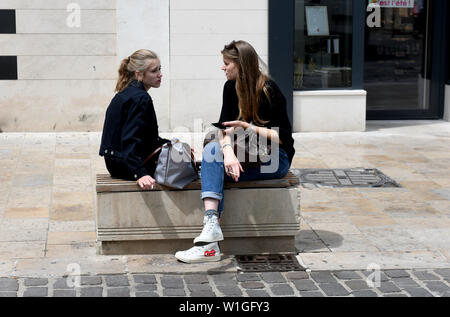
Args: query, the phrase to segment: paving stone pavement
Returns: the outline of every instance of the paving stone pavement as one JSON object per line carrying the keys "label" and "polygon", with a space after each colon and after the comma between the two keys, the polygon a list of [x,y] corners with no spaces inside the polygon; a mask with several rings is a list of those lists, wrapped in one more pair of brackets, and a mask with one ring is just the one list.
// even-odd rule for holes
{"label": "paving stone pavement", "polygon": [[[296,238],[297,258],[312,272],[237,274],[230,259],[225,258],[216,266],[209,267],[180,265],[170,256],[131,255],[124,257],[100,256],[96,251],[95,202],[95,174],[107,172],[102,158],[98,156],[101,132],[31,133],[0,133],[0,296],[137,296],[269,296],[273,297],[324,296],[448,296],[450,275],[450,122],[437,121],[368,121],[366,132],[324,133],[299,133],[294,135],[296,152],[291,167],[295,169],[325,168],[332,169],[361,167],[378,169],[399,183],[402,188],[301,188],[301,229]],[[81,287],[67,286],[67,267],[76,262],[82,267]],[[373,273],[365,271],[368,266],[375,263],[381,268],[379,287],[368,287],[366,277]],[[190,133],[179,137],[201,153],[203,135]],[[200,274],[211,269],[227,271],[219,274]],[[171,138],[168,133],[162,137]]]}
{"label": "paving stone pavement", "polygon": [[450,297],[450,269],[435,269],[431,270],[390,270],[374,272],[364,271],[329,271],[307,272],[303,271],[287,272],[195,274],[178,275],[174,274],[115,274],[91,276],[72,276],[45,278],[15,277],[0,278],[0,297]]}

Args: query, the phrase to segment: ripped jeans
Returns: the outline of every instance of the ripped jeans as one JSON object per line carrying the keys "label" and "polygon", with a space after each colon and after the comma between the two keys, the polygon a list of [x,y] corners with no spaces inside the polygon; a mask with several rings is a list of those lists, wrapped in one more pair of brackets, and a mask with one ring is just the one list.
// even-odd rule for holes
{"label": "ripped jeans", "polygon": [[[219,200],[218,212],[221,214],[223,212],[224,196],[224,182],[234,182],[234,180],[225,173],[222,148],[218,142],[210,142],[205,147],[203,151],[203,156],[201,168],[201,180],[202,186],[201,195],[201,199],[210,198]],[[263,180],[283,178],[288,172],[290,167],[290,163],[287,153],[282,149],[278,149],[272,153],[272,159],[258,167],[248,168],[244,168],[244,172],[240,173],[239,181]],[[275,156],[278,151],[278,160],[273,158],[273,154]]]}

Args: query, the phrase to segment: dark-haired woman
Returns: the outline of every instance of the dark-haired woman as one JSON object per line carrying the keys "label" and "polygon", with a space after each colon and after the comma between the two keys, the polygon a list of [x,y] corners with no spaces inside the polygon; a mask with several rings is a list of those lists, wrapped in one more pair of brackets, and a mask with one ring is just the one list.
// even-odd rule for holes
{"label": "dark-haired woman", "polygon": [[[219,261],[221,257],[218,242],[224,239],[219,222],[223,208],[224,189],[224,181],[243,181],[281,178],[286,175],[290,167],[295,152],[291,126],[286,109],[286,100],[276,83],[260,70],[258,54],[250,44],[244,41],[233,41],[222,50],[224,64],[222,68],[228,80],[224,86],[222,111],[219,121],[228,128],[221,134],[218,141],[209,142],[204,148],[201,173],[202,189],[202,198],[205,210],[202,233],[194,239],[194,247],[188,250],[176,252],[175,257],[182,262],[193,263]],[[249,131],[277,146],[272,146],[271,160],[258,167],[243,168],[234,151],[232,143],[235,132],[240,129]]]}
{"label": "dark-haired woman", "polygon": [[147,91],[152,88],[160,88],[162,76],[160,61],[157,55],[149,50],[138,50],[129,57],[122,61],[119,70],[119,77],[116,87],[116,94],[107,109],[99,154],[104,157],[106,166],[111,176],[129,180],[135,180],[142,189],[146,190],[153,189],[155,182],[153,176],[158,155],[146,162],[147,157],[163,144],[170,141],[159,137],[157,120],[152,100]]}

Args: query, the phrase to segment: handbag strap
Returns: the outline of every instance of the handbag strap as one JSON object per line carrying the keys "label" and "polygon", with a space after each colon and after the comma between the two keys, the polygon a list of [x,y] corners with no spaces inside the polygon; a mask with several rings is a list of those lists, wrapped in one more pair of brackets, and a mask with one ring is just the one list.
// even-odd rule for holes
{"label": "handbag strap", "polygon": [[[193,166],[194,170],[198,172],[199,170],[198,166],[197,165],[197,161],[196,163],[194,152],[193,154],[192,149],[188,154],[185,150],[183,146],[183,149],[186,155],[190,157],[191,161],[191,165]],[[177,141],[178,143],[178,140]]]}
{"label": "handbag strap", "polygon": [[[159,152],[162,150],[163,146],[160,146],[144,160],[143,165],[144,165],[150,160]],[[195,170],[198,171],[198,169],[194,154],[192,152],[190,153],[185,153],[191,158],[191,162]],[[175,140],[174,143],[174,144],[179,142],[179,140]]]}
{"label": "handbag strap", "polygon": [[190,155],[191,159],[191,163],[194,169],[194,170],[198,172],[199,170],[199,168],[198,168],[194,153],[191,151]]}
{"label": "handbag strap", "polygon": [[161,151],[163,146],[158,147],[154,152],[153,152],[144,160],[143,165],[146,165],[148,161],[150,161],[157,153]]}

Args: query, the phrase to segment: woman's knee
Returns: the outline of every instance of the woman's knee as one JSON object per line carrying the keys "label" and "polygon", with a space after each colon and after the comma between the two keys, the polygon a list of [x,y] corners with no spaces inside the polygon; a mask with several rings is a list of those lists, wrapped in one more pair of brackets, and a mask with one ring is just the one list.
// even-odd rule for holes
{"label": "woman's knee", "polygon": [[285,177],[289,171],[290,167],[290,165],[288,164],[280,164],[277,170],[273,175],[274,178],[280,179]]}
{"label": "woman's knee", "polygon": [[287,174],[289,170],[289,168],[284,168],[280,170],[277,173],[277,178],[284,178]]}

